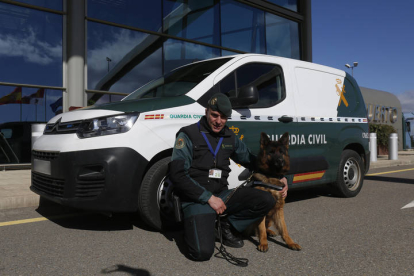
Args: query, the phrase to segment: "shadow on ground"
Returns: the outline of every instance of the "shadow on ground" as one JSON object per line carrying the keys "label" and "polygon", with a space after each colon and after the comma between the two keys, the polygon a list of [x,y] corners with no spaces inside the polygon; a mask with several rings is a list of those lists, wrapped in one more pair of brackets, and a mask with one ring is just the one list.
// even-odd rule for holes
{"label": "shadow on ground", "polygon": [[318,186],[301,188],[290,189],[288,192],[288,195],[286,199],[286,203],[299,201],[311,199],[321,197],[336,197],[333,192],[331,187],[328,185],[322,185]]}
{"label": "shadow on ground", "polygon": [[395,177],[379,176],[365,176],[365,179],[368,180],[386,182],[390,182],[408,184],[414,184],[414,179],[400,178]]}
{"label": "shadow on ground", "polygon": [[62,206],[56,203],[55,203],[42,198],[40,200],[39,206],[36,210],[39,214],[51,221],[65,228],[98,231],[114,231],[131,230],[134,226],[147,231],[154,231],[146,225],[139,217],[138,213],[119,213],[110,215],[101,213],[90,212]]}
{"label": "shadow on ground", "polygon": [[[119,213],[110,215],[108,214],[89,212],[73,208],[65,207],[42,198],[40,200],[39,206],[36,210],[39,214],[59,225],[65,228],[98,231],[115,231],[130,230],[136,227],[146,231],[156,232],[155,230],[147,226],[139,216],[138,213]],[[286,201],[286,203],[310,199],[320,197],[332,197],[331,190],[329,186],[316,186],[318,187],[290,189]],[[166,231],[162,231],[162,233],[168,240],[176,242],[177,245],[182,253],[186,254],[184,243],[182,236],[182,226],[174,229],[166,229]],[[409,183],[413,183],[411,179]]]}
{"label": "shadow on ground", "polygon": [[125,273],[130,275],[141,276],[150,276],[150,274],[147,270],[134,268],[125,265],[119,264],[118,265],[114,265],[104,269],[102,269],[101,273],[104,274],[118,273],[120,272]]}

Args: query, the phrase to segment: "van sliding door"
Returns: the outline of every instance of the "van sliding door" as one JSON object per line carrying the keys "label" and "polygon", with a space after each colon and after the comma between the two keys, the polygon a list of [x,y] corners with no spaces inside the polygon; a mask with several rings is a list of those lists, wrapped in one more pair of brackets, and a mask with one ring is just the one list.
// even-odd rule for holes
{"label": "van sliding door", "polygon": [[[256,61],[251,62],[247,59],[241,61],[245,62],[216,83],[215,90],[225,94],[232,100],[238,97],[240,91],[243,87],[250,86],[256,87],[259,94],[259,99],[257,103],[244,108],[238,108],[234,109],[233,113],[227,124],[230,129],[235,133],[236,137],[244,142],[251,149],[254,154],[258,154],[260,147],[260,136],[261,132],[265,132],[272,140],[278,140],[281,135],[285,132],[290,132],[294,131],[296,122],[295,110],[292,96],[287,92],[285,82],[285,76],[281,65]],[[238,182],[238,175],[245,168],[234,165],[229,180],[231,186]]]}

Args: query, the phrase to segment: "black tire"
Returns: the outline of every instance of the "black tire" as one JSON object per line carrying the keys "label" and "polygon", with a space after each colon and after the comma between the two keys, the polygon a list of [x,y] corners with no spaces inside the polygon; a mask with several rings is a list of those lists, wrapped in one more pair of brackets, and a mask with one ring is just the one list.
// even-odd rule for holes
{"label": "black tire", "polygon": [[168,164],[172,158],[168,157],[158,161],[147,171],[141,184],[138,202],[140,215],[146,224],[158,231],[176,226],[172,205],[166,201],[166,197],[171,193],[172,187],[164,187],[164,181],[168,168]]}
{"label": "black tire", "polygon": [[360,191],[363,185],[364,173],[364,167],[363,162],[360,156],[355,151],[351,150],[344,150],[342,153],[337,175],[337,180],[334,184],[337,195],[343,197],[349,198],[350,197],[355,197]]}

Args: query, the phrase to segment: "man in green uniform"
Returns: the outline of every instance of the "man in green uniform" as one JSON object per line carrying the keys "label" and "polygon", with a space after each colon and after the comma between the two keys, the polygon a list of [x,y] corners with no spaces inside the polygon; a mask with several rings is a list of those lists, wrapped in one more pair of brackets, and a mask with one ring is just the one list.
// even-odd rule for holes
{"label": "man in green uniform", "polygon": [[[169,169],[170,173],[170,178],[174,185],[176,191],[183,203],[185,240],[188,247],[191,258],[200,261],[209,260],[214,252],[215,240],[215,223],[217,215],[225,215],[221,220],[221,226],[224,245],[232,247],[243,247],[243,242],[239,234],[251,224],[264,216],[275,204],[274,198],[268,193],[257,189],[247,188],[240,188],[232,196],[228,186],[227,178],[230,172],[230,158],[237,163],[253,170],[255,166],[255,157],[243,142],[236,138],[234,134],[226,125],[227,120],[231,115],[232,110],[230,100],[223,94],[217,93],[209,100],[205,115],[199,122],[183,128],[178,132]],[[287,189],[287,182],[284,177],[285,188],[281,191],[286,197]]]}

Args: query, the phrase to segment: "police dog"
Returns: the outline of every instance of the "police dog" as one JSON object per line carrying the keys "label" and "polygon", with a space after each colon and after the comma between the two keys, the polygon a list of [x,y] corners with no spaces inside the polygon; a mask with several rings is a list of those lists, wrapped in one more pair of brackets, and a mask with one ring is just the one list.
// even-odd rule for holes
{"label": "police dog", "polygon": [[[260,142],[260,151],[257,157],[257,166],[258,172],[253,174],[253,179],[260,181],[264,183],[282,187],[285,185],[278,180],[284,177],[282,176],[290,169],[290,164],[288,152],[289,142],[289,137],[287,132],[277,141],[271,141],[267,135],[268,134],[262,132]],[[276,229],[291,250],[301,250],[301,246],[294,242],[289,235],[287,229],[285,221],[283,208],[285,204],[285,200],[282,196],[282,192],[263,186],[256,186],[255,188],[266,191],[272,194],[276,201],[276,203],[272,210],[257,224],[257,231],[259,238],[258,250],[262,252],[268,251],[268,245],[267,236],[276,236],[277,234],[269,228],[274,224]]]}

